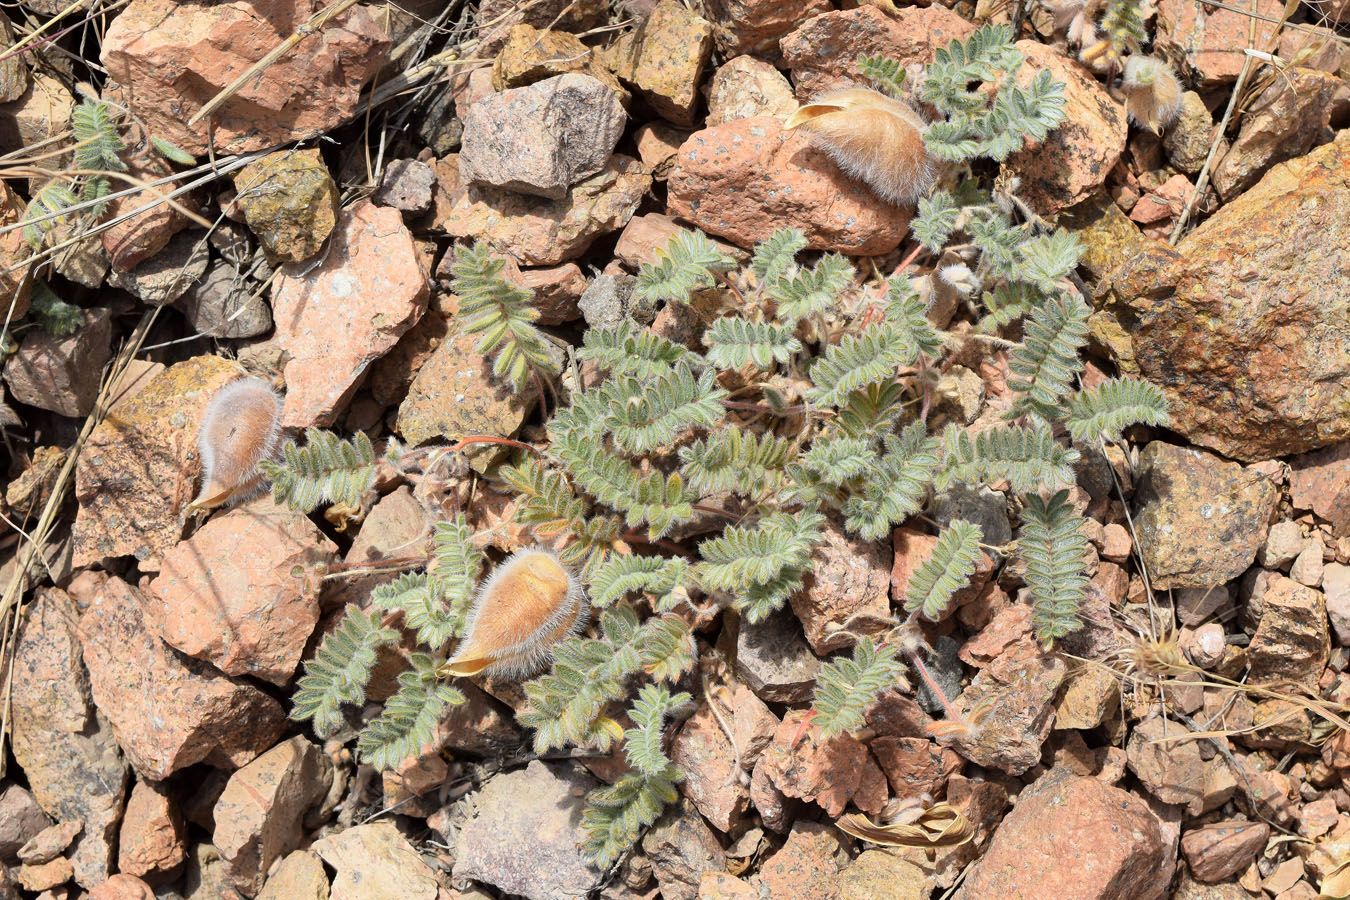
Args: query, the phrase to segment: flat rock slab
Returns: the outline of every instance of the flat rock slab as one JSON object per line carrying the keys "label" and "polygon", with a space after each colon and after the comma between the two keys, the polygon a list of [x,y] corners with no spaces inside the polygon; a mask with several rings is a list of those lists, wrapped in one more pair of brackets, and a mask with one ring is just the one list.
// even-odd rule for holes
{"label": "flat rock slab", "polygon": [[1125,345],[1113,351],[1122,364],[1160,386],[1168,397],[1172,427],[1195,443],[1245,462],[1310,451],[1350,438],[1350,296],[1346,247],[1350,247],[1350,131],[1342,131],[1334,142],[1273,168],[1255,185],[1183,239],[1175,249],[1154,243],[1120,267],[1099,286],[1097,304],[1112,313],[1125,335]]}
{"label": "flat rock slab", "polygon": [[337,872],[331,886],[330,900],[385,900],[392,897],[401,900],[437,900],[439,888],[434,875],[394,824],[387,820],[349,829],[314,842],[311,849]]}

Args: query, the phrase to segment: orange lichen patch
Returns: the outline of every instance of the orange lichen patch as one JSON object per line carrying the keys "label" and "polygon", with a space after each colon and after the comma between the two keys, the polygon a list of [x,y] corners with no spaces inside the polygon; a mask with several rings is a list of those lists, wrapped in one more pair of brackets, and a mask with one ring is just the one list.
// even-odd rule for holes
{"label": "orange lichen patch", "polygon": [[275,456],[280,436],[281,400],[266,381],[255,376],[233,380],[219,389],[208,404],[198,436],[199,449],[203,467],[202,489],[189,506],[189,511],[211,509],[250,497],[262,486],[262,474],[258,468],[260,461]]}
{"label": "orange lichen patch", "polygon": [[457,653],[444,667],[446,673],[463,676],[481,674],[497,677],[520,678],[536,673],[549,659],[554,645],[579,631],[585,620],[584,595],[579,582],[550,551],[530,548],[514,554],[500,565],[481,587],[471,615],[467,634]]}
{"label": "orange lichen patch", "polygon": [[931,189],[937,173],[937,165],[923,146],[922,131],[926,123],[913,108],[904,102],[867,88],[854,88],[828,94],[797,110],[787,121],[786,129],[801,127],[812,137],[814,143],[847,173],[867,184],[879,197],[895,204],[912,204]]}

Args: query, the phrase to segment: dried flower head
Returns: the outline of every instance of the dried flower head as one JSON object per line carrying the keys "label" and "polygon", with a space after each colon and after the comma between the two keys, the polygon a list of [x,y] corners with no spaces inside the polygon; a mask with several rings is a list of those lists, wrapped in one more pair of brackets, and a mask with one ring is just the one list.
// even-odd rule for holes
{"label": "dried flower head", "polygon": [[953,289],[961,295],[969,295],[979,290],[981,286],[981,281],[969,267],[963,263],[956,263],[941,267],[938,271],[939,280]]}
{"label": "dried flower head", "polygon": [[519,551],[500,564],[481,586],[470,615],[467,633],[456,653],[443,668],[448,673],[463,676],[481,674],[496,677],[523,678],[538,672],[550,660],[552,648],[559,642],[578,633],[586,622],[585,596],[579,580],[552,551],[536,548]]}
{"label": "dried flower head", "polygon": [[803,128],[815,144],[848,174],[864,182],[882,199],[895,204],[912,204],[929,192],[937,176],[938,164],[924,148],[922,136],[926,123],[909,104],[871,89],[854,88],[830,93],[799,109],[787,120],[786,129]]}
{"label": "dried flower head", "polygon": [[208,510],[247,499],[262,487],[263,479],[258,463],[275,457],[281,434],[280,420],[282,409],[281,399],[266,380],[258,377],[244,377],[232,381],[217,390],[207,405],[198,434],[198,446],[203,469],[202,489],[189,506],[189,511]]}
{"label": "dried flower head", "polygon": [[1122,82],[1122,88],[1126,96],[1127,113],[1134,122],[1158,134],[1167,126],[1175,121],[1180,111],[1183,90],[1179,80],[1168,64],[1159,58],[1135,54],[1129,57],[1125,64]]}

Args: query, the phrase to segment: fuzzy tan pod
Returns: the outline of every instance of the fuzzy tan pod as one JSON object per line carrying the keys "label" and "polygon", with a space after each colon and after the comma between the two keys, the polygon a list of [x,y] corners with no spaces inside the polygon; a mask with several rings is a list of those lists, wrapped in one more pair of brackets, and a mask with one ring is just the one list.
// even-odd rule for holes
{"label": "fuzzy tan pod", "polygon": [[229,382],[216,391],[207,406],[198,435],[198,446],[203,468],[202,489],[189,506],[189,511],[208,510],[243,500],[257,493],[264,484],[259,462],[275,457],[281,437],[280,418],[283,402],[266,380],[256,377],[243,377]]}

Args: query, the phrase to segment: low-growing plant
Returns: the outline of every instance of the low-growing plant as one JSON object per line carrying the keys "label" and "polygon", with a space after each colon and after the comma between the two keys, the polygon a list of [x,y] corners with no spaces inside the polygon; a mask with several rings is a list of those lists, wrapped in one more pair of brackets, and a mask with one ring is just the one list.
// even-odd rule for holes
{"label": "low-growing plant", "polygon": [[[750,624],[762,622],[803,589],[827,530],[876,541],[923,512],[935,496],[956,485],[1001,485],[1015,495],[1022,525],[1015,553],[1024,561],[1035,632],[1047,646],[1077,628],[1085,590],[1083,521],[1068,500],[1081,445],[1098,446],[1134,422],[1164,423],[1163,395],[1147,383],[1113,378],[1086,392],[1077,387],[1089,309],[1071,277],[1081,251],[1073,237],[1051,230],[1006,188],[984,190],[966,170],[921,201],[912,234],[944,267],[927,278],[864,276],[838,253],[802,260],[808,242],[800,230],[781,230],[757,246],[744,268],[699,231],[680,231],[636,277],[639,298],[712,315],[700,353],[629,321],[587,332],[576,357],[600,372],[590,387],[578,383],[546,422],[547,444],[494,471],[498,489],[517,497],[515,520],[582,582],[599,620],[589,634],[551,637],[552,669],[526,685],[520,721],[534,729],[538,753],[569,746],[606,751],[621,743],[632,771],[590,796],[584,819],[588,854],[599,866],[614,862],[674,797],[681,774],[664,751],[665,727],[692,707],[679,685],[697,662],[693,625],[728,610]],[[437,527],[434,556],[424,568],[376,589],[366,610],[353,605],[307,666],[291,713],[326,736],[341,726],[343,705],[360,705],[379,650],[399,641],[396,621],[415,631],[426,652],[412,653],[398,692],[357,741],[363,760],[385,767],[421,750],[446,706],[463,699],[446,681],[458,671],[453,642],[465,634],[486,562],[462,513]],[[982,28],[968,42],[953,44],[929,70],[924,97],[950,113],[931,143],[958,167],[980,156],[1000,157],[1059,122],[1061,87],[1038,74],[1028,94],[1004,90],[1022,61],[1006,28]],[[907,614],[878,642],[861,638],[852,653],[827,664],[818,684],[813,723],[827,734],[854,730],[877,693],[904,682],[904,655],[919,668],[917,620],[941,620],[977,567],[983,545],[979,525],[956,518],[940,529],[933,553],[917,570],[902,601]],[[431,451],[390,445],[382,457],[362,434],[349,441],[311,430],[306,448],[288,443],[278,461],[263,464],[277,500],[307,512],[325,502],[358,509],[382,465],[409,472]],[[472,299],[469,325],[516,388],[551,366],[525,301],[480,246],[460,253],[452,290]],[[1011,401],[999,417],[934,426],[935,377],[974,347],[1006,352]],[[975,322],[966,332],[945,331],[930,319],[930,300],[953,290]],[[993,99],[970,84],[994,80]],[[997,111],[1015,95],[1016,116]]]}

